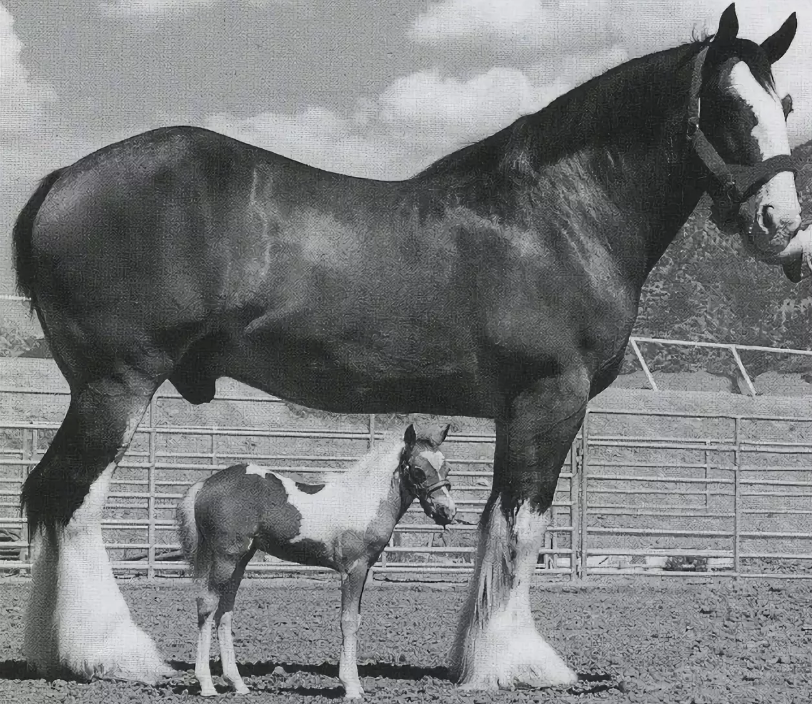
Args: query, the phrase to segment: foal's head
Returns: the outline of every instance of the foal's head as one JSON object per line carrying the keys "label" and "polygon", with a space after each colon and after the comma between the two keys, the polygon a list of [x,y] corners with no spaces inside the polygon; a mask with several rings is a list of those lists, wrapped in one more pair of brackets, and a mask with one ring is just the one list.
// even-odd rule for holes
{"label": "foal's head", "polygon": [[452,522],[456,513],[456,506],[449,492],[450,484],[447,478],[449,470],[448,464],[439,447],[446,437],[450,427],[449,425],[431,432],[417,432],[413,425],[409,425],[404,434],[404,445],[399,467],[406,489],[418,498],[425,513],[437,523],[441,525],[446,525]]}
{"label": "foal's head", "polygon": [[[775,83],[772,67],[787,51],[796,33],[797,21],[793,13],[778,31],[759,45],[738,37],[738,20],[732,4],[722,15],[717,33],[708,43],[696,116],[699,128],[704,132],[723,160],[733,168],[756,166],[770,158],[790,154],[786,120],[792,110],[792,98]],[[801,224],[800,209],[793,172],[784,170],[772,175],[765,173],[754,186],[743,203],[731,202],[720,182],[710,183],[708,190],[714,201],[713,220],[723,230],[741,233],[748,249],[761,260],[776,262]]]}

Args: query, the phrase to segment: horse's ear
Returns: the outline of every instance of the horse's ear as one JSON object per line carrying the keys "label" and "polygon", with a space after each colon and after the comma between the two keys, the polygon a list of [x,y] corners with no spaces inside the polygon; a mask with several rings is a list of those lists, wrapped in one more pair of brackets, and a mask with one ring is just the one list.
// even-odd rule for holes
{"label": "horse's ear", "polygon": [[432,442],[434,446],[439,446],[446,438],[452,424],[448,424],[443,428],[439,429],[432,437]]}
{"label": "horse's ear", "polygon": [[797,29],[797,20],[796,13],[793,12],[778,31],[763,42],[761,46],[771,64],[776,62],[783,57],[794,39]]}
{"label": "horse's ear", "polygon": [[723,13],[720,19],[718,30],[713,39],[713,44],[726,44],[732,42],[737,36],[739,28],[738,20],[735,8],[735,3],[731,3]]}
{"label": "horse's ear", "polygon": [[407,447],[411,448],[415,444],[416,440],[416,434],[415,429],[413,424],[410,424],[407,428],[404,435],[404,441]]}

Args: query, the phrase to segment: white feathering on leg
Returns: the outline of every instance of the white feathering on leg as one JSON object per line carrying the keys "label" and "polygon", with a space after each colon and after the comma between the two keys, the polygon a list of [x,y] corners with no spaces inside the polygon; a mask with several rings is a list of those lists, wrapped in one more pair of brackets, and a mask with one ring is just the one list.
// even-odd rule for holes
{"label": "white feathering on leg", "polygon": [[[530,607],[529,594],[530,583],[546,528],[546,517],[535,512],[525,503],[517,511],[514,530],[510,531],[498,498],[491,511],[488,523],[481,526],[477,565],[451,654],[452,677],[465,689],[511,689],[518,686],[545,687],[570,684],[576,681],[576,675],[536,631]],[[514,561],[510,560],[511,547],[516,551]]]}
{"label": "white feathering on leg", "polygon": [[[86,678],[103,677],[136,680],[152,683],[173,672],[163,661],[151,638],[132,622],[129,609],[117,586],[102,538],[101,517],[111,478],[116,466],[114,461],[99,476],[65,528],[55,528],[51,533],[40,528],[35,537],[36,548],[24,646],[25,657],[30,668],[45,677],[57,677],[67,671]],[[140,417],[131,419],[125,438],[125,446],[137,427]]]}

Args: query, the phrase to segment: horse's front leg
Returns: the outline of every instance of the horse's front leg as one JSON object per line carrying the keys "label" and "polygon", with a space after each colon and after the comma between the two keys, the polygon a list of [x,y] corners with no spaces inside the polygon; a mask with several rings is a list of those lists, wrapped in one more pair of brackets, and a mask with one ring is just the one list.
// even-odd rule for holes
{"label": "horse's front leg", "polygon": [[502,417],[497,420],[494,466],[494,487],[480,522],[477,559],[466,605],[461,616],[456,640],[451,652],[451,675],[461,686],[474,689],[511,689],[515,687],[541,687],[571,684],[577,679],[575,674],[536,631],[530,607],[529,588],[546,529],[545,512],[552,502],[560,469],[583,419],[589,392],[588,376],[579,369],[554,380],[545,380],[506,399]]}
{"label": "horse's front leg", "polygon": [[347,573],[341,575],[342,606],[341,620],[342,646],[339,668],[339,678],[345,689],[345,698],[361,698],[364,692],[359,679],[357,668],[357,632],[360,626],[360,606],[366,578],[369,568],[365,561],[360,561],[351,567]]}

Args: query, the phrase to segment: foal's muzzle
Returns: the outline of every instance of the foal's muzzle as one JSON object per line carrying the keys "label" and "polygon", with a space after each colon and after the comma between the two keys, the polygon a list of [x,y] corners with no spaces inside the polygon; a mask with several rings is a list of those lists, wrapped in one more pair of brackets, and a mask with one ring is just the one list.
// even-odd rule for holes
{"label": "foal's muzzle", "polygon": [[453,522],[457,511],[456,506],[448,491],[451,483],[446,480],[441,480],[427,487],[421,487],[418,493],[418,497],[425,513],[438,524],[444,526]]}

